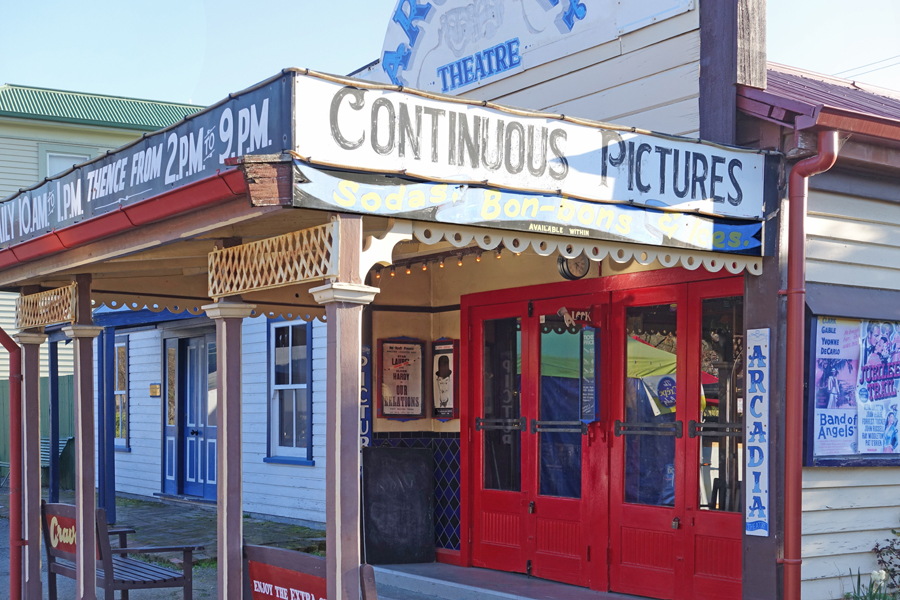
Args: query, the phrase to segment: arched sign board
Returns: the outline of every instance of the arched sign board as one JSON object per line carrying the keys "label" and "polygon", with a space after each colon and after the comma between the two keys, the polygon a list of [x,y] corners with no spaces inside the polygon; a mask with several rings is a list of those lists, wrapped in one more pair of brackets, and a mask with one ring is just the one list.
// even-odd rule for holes
{"label": "arched sign board", "polygon": [[388,25],[379,64],[366,78],[441,93],[459,94],[573,53],[611,41],[620,36],[689,11],[695,6],[693,0],[398,0]]}

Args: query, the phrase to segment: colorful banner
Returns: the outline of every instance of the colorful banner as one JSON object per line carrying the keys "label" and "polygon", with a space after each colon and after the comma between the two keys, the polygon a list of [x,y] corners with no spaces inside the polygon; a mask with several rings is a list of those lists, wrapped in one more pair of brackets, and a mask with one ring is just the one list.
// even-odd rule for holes
{"label": "colorful banner", "polygon": [[883,453],[891,454],[900,452],[898,440],[898,381],[900,377],[900,322],[861,321],[859,331],[859,374],[856,391],[859,422],[859,454]]}
{"label": "colorful banner", "polygon": [[822,317],[817,320],[814,344],[815,367],[813,392],[815,405],[813,450],[815,456],[856,454],[858,433],[856,391],[859,361],[859,321]]}
{"label": "colorful banner", "polygon": [[746,381],[748,401],[746,418],[747,440],[746,452],[745,501],[746,510],[745,531],[747,535],[768,537],[769,533],[769,451],[770,447],[769,432],[770,391],[769,366],[771,361],[770,352],[770,329],[747,329],[747,349],[749,353],[747,364]]}
{"label": "colorful banner", "polygon": [[517,193],[458,184],[411,182],[398,178],[317,169],[298,161],[294,166],[297,172],[293,203],[299,207],[385,216],[422,221],[480,226],[517,231],[731,253],[761,255],[761,223],[720,219],[634,207],[602,204],[547,195]]}
{"label": "colorful banner", "polygon": [[[766,154],[758,152],[714,145],[692,140],[577,123],[541,116],[525,116],[499,108],[457,102],[389,89],[366,89],[352,80],[332,81],[312,76],[296,76],[294,152],[321,165],[370,172],[393,173],[424,180],[472,184],[558,197],[644,207],[657,207],[718,217],[759,220],[763,217]],[[598,215],[584,224],[597,223]]]}

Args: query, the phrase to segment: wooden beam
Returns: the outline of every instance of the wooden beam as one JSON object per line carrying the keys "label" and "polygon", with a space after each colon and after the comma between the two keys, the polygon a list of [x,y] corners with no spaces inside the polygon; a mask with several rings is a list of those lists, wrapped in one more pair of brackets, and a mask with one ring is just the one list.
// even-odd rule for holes
{"label": "wooden beam", "polygon": [[192,238],[204,233],[230,225],[259,219],[275,212],[283,211],[282,207],[251,207],[245,198],[238,198],[214,207],[194,212],[184,216],[153,224],[60,253],[56,255],[27,263],[10,267],[0,272],[0,288],[46,277],[51,274],[136,253],[163,245]]}
{"label": "wooden beam", "polygon": [[737,62],[736,83],[763,90],[767,87],[766,15],[766,0],[738,0],[737,7],[738,36],[737,41]]}

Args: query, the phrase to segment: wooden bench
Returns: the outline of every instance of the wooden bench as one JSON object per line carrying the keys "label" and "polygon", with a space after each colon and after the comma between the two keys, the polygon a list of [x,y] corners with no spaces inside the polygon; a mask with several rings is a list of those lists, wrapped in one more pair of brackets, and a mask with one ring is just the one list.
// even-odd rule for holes
{"label": "wooden bench", "polygon": [[[50,438],[41,438],[40,443],[40,456],[42,473],[44,469],[49,469],[50,455]],[[68,437],[59,439],[59,455],[61,468],[67,462],[63,457],[74,438]],[[0,461],[0,467],[4,467],[8,470],[10,465],[8,461]],[[0,487],[4,486],[9,476],[9,471],[0,484]],[[74,446],[73,446],[70,452],[74,452]]]}
{"label": "wooden bench", "polygon": [[[182,588],[185,600],[192,600],[192,552],[205,549],[200,546],[144,547],[127,548],[127,535],[135,531],[130,529],[109,529],[104,508],[96,509],[97,530],[97,587],[105,590],[105,597],[110,600],[114,599],[114,590],[120,590],[122,600],[127,600],[129,589]],[[60,575],[75,579],[75,542],[76,510],[75,506],[64,504],[52,504],[42,501],[43,534],[48,564],[48,587],[50,600],[57,600],[56,576]],[[182,572],[144,561],[128,558],[128,554],[144,554],[182,551]],[[112,535],[119,536],[119,548],[112,548],[108,538]]]}
{"label": "wooden bench", "polygon": [[[243,600],[267,600],[273,597],[300,598],[318,600],[326,600],[326,563],[325,558],[280,548],[249,545],[245,544],[243,548],[244,564]],[[360,567],[360,583],[363,600],[378,600],[373,567],[365,564]]]}

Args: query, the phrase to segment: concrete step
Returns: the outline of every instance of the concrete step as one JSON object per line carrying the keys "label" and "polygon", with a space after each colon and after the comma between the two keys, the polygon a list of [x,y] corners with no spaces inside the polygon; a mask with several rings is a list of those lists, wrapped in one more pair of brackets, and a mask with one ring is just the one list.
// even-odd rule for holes
{"label": "concrete step", "polygon": [[[632,596],[592,591],[587,589],[549,581],[532,578],[523,575],[472,568],[463,568],[443,564],[433,563],[426,564],[374,566],[380,599],[383,595],[394,600],[608,600],[634,599]],[[402,591],[409,595],[400,595]]]}

